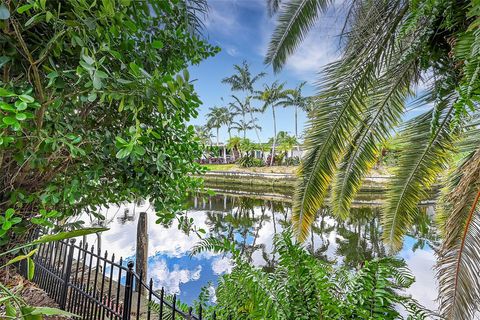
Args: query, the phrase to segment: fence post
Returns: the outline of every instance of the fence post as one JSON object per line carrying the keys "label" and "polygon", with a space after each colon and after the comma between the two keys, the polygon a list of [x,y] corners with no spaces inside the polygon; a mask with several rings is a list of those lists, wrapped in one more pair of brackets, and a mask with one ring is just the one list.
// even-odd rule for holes
{"label": "fence post", "polygon": [[61,299],[59,304],[60,308],[64,310],[66,307],[68,288],[71,274],[71,270],[73,259],[74,247],[75,239],[71,239],[70,242],[69,250],[67,259],[66,263],[64,260],[65,265],[64,266],[64,274],[62,288],[61,295]]}
{"label": "fence post", "polygon": [[[147,212],[140,212],[137,227],[136,252],[136,274],[138,275],[143,274],[143,278],[147,280],[147,270],[148,248],[148,235],[147,216]],[[141,283],[137,280],[135,291],[140,292]]]}
{"label": "fence post", "polygon": [[133,261],[129,261],[127,267],[128,265],[128,270],[126,275],[125,292],[124,302],[123,315],[123,320],[129,320],[130,318],[132,297],[133,285],[133,271],[134,263]]}

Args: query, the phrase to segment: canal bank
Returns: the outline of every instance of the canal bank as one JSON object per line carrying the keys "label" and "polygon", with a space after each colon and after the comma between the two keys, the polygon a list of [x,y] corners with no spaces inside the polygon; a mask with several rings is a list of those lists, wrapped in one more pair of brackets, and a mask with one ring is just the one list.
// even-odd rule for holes
{"label": "canal bank", "polygon": [[[295,174],[287,173],[264,173],[233,171],[207,171],[202,177],[207,187],[215,189],[218,188],[226,188],[241,191],[257,192],[262,193],[279,193],[291,197],[296,184],[297,178]],[[366,178],[362,186],[361,192],[381,194],[385,193],[388,176],[377,176]]]}

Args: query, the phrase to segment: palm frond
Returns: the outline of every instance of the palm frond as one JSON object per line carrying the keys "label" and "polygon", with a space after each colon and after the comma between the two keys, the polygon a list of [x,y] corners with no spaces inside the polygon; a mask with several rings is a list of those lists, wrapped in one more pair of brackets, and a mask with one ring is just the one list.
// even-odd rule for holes
{"label": "palm frond", "polygon": [[274,71],[278,71],[284,64],[287,58],[297,47],[305,37],[308,32],[313,26],[320,12],[325,11],[331,2],[331,0],[292,0],[282,6],[278,19],[278,24],[273,33],[265,61],[267,63],[272,64]]}
{"label": "palm frond", "polygon": [[[445,170],[453,149],[453,137],[456,131],[451,127],[453,115],[455,96],[448,99],[443,100],[433,109],[407,122],[401,136],[403,142],[399,163],[395,170],[394,178],[390,182],[388,187],[387,200],[382,217],[383,227],[383,238],[394,252],[402,248],[403,238],[418,212],[417,207],[420,201],[428,197],[428,192],[434,184],[439,173]],[[431,133],[432,125],[438,116],[438,122]]]}
{"label": "palm frond", "polygon": [[[295,193],[292,220],[299,239],[303,241],[308,235],[310,226],[314,219],[316,212],[323,202],[328,188],[337,169],[337,166],[352,140],[354,131],[364,119],[364,114],[368,109],[366,98],[377,83],[378,76],[394,58],[388,59],[384,55],[403,49],[397,44],[394,31],[405,16],[405,8],[401,6],[392,6],[384,4],[389,20],[382,20],[378,27],[381,40],[371,42],[362,48],[364,54],[347,56],[340,62],[335,62],[329,65],[325,70],[324,80],[319,84],[321,93],[316,97],[317,105],[308,129],[305,144],[306,152],[298,172],[300,177]],[[371,4],[381,6],[380,2]],[[393,55],[398,58],[398,53]]]}
{"label": "palm frond", "polygon": [[[480,290],[480,265],[477,261],[480,261],[480,212],[478,204],[480,196],[480,167],[477,156],[477,162],[473,164],[476,168],[472,173],[468,173],[470,177],[465,178],[465,183],[460,183],[456,191],[463,191],[461,195],[453,195],[462,199],[454,199],[452,214],[447,223],[447,227],[453,227],[452,233],[448,230],[447,238],[441,250],[437,265],[437,273],[439,281],[439,297],[440,311],[446,318],[463,320],[474,319],[475,315],[479,310]],[[476,181],[470,181],[471,176],[475,177]]]}
{"label": "palm frond", "polygon": [[350,144],[341,164],[332,186],[332,206],[334,214],[343,218],[347,217],[353,199],[360,188],[362,181],[376,162],[377,156],[380,151],[378,147],[388,139],[393,128],[400,122],[406,99],[411,93],[409,89],[418,77],[417,65],[417,58],[416,54],[411,54],[406,63],[401,62],[395,66],[395,69],[387,69],[384,74],[374,86],[374,91],[371,95],[370,105],[366,113],[367,118],[362,121],[356,135]]}
{"label": "palm frond", "polygon": [[236,247],[234,242],[232,242],[225,238],[224,239],[212,238],[204,238],[192,248],[190,252],[190,257],[199,254],[199,253],[208,251],[216,253],[230,253],[236,257],[241,253]]}

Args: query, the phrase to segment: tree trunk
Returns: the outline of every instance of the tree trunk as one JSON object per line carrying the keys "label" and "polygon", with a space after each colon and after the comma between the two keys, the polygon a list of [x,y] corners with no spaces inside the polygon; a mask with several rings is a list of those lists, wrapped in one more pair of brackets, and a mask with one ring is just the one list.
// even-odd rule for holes
{"label": "tree trunk", "polygon": [[272,104],[272,108],[273,122],[274,134],[272,148],[271,160],[270,161],[270,166],[273,166],[275,153],[276,137],[277,136],[276,129],[276,121],[275,108]]}
{"label": "tree trunk", "polygon": [[298,127],[298,109],[296,105],[295,107],[295,137],[298,138],[298,129],[297,131]]}

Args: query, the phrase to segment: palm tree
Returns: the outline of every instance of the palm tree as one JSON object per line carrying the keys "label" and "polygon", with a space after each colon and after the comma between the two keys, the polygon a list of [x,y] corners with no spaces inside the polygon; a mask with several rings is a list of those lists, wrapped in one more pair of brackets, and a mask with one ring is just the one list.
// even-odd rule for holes
{"label": "palm tree", "polygon": [[227,148],[232,152],[234,159],[235,161],[239,153],[241,140],[243,140],[239,137],[231,137],[227,142]]}
{"label": "palm tree", "polygon": [[242,61],[242,65],[233,65],[236,72],[233,76],[227,77],[222,80],[222,83],[229,84],[231,87],[232,91],[241,91],[249,93],[255,92],[254,85],[258,80],[266,75],[266,73],[262,72],[254,76],[250,73],[249,65],[246,61]]}
{"label": "palm tree", "polygon": [[[251,96],[255,91],[254,84],[260,79],[267,74],[263,72],[253,76],[250,71],[250,67],[246,61],[243,61],[242,65],[233,65],[236,72],[233,76],[227,77],[222,80],[222,83],[229,84],[231,87],[232,91],[241,91],[247,94],[244,102],[242,103],[239,98],[233,95],[232,96],[236,101],[239,104],[243,105],[242,110],[246,111],[242,113],[244,122],[245,122],[245,113],[249,113],[254,126],[256,125],[256,118],[254,118],[254,113],[259,112],[259,110],[251,106],[250,102]],[[259,133],[257,129],[255,129],[256,135],[259,143],[261,142],[260,140]]]}
{"label": "palm tree", "polygon": [[302,89],[306,82],[301,82],[295,89],[287,90],[288,93],[281,103],[282,107],[294,107],[295,127],[295,137],[298,138],[298,110],[299,108],[304,111],[307,111],[309,97],[304,97],[302,94]]}
{"label": "palm tree", "polygon": [[211,129],[207,126],[194,125],[195,133],[195,134],[202,144],[211,144],[212,138],[213,138],[213,134],[211,133]]}
{"label": "palm tree", "polygon": [[[306,238],[316,212],[323,203],[329,189],[334,212],[338,216],[347,217],[353,198],[360,188],[363,179],[375,163],[383,143],[394,131],[400,131],[402,147],[394,178],[390,182],[382,216],[383,238],[393,252],[401,248],[404,235],[410,229],[418,214],[417,204],[426,197],[440,174],[450,171],[437,206],[437,223],[444,240],[440,249],[438,262],[440,314],[448,319],[473,319],[479,307],[480,239],[480,106],[478,99],[480,84],[480,37],[478,3],[473,1],[361,1],[354,1],[345,17],[341,59],[324,67],[314,113],[305,141],[306,153],[300,169],[301,176],[294,200],[294,225],[300,239]],[[271,40],[266,60],[277,71],[284,65],[287,58],[298,47],[321,13],[326,11],[331,2],[320,0],[283,0],[278,15],[278,23]],[[405,122],[407,109],[420,106],[427,111]],[[419,86],[423,86],[421,94],[413,104],[407,104]],[[272,6],[274,12],[280,7]]]}
{"label": "palm tree", "polygon": [[286,97],[288,92],[283,89],[284,83],[280,84],[276,81],[270,85],[265,85],[263,91],[257,92],[256,98],[260,100],[264,103],[262,110],[262,113],[270,107],[272,109],[273,125],[274,137],[272,145],[272,154],[270,162],[270,166],[274,165],[273,164],[275,153],[276,138],[277,134],[276,129],[276,118],[275,107],[280,105],[280,101]]}
{"label": "palm tree", "polygon": [[238,121],[233,122],[232,128],[235,129],[237,129],[238,134],[241,132],[239,131],[243,131],[243,139],[247,138],[246,137],[246,132],[249,130],[255,129],[257,130],[262,129],[253,121],[245,121],[242,119],[241,119]]}
{"label": "palm tree", "polygon": [[[219,130],[222,126],[222,125],[226,124],[230,116],[230,111],[225,107],[213,107],[209,109],[210,111],[206,116],[208,120],[207,121],[207,127],[216,129],[216,137],[217,147],[219,147]],[[226,163],[226,158],[225,145],[223,147],[223,154],[224,160]]]}

